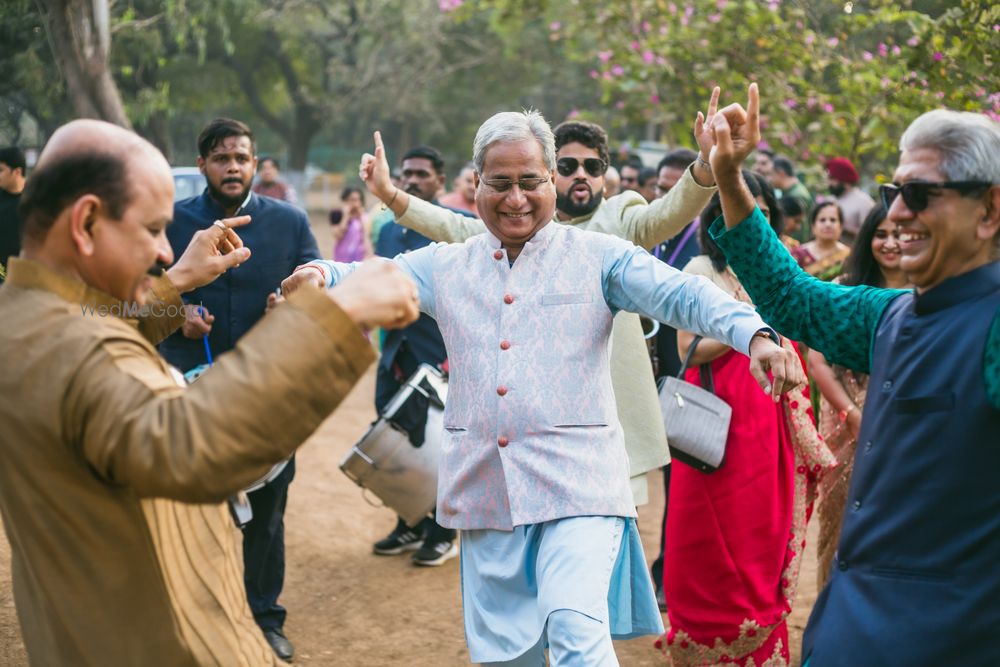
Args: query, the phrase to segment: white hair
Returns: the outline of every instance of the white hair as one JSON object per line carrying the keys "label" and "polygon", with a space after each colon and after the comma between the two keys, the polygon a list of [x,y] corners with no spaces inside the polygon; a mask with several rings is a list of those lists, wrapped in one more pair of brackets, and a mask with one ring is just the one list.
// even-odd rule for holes
{"label": "white hair", "polygon": [[900,141],[900,150],[907,151],[930,149],[936,151],[940,159],[940,170],[949,181],[984,181],[1000,185],[1000,124],[982,114],[939,109],[921,114],[905,131]]}
{"label": "white hair", "polygon": [[556,155],[554,135],[549,125],[542,115],[536,110],[526,110],[522,112],[503,112],[495,114],[484,122],[477,131],[473,148],[473,163],[477,172],[483,174],[486,152],[489,147],[498,142],[520,142],[534,139],[542,148],[544,164],[549,171],[554,170],[556,165]]}

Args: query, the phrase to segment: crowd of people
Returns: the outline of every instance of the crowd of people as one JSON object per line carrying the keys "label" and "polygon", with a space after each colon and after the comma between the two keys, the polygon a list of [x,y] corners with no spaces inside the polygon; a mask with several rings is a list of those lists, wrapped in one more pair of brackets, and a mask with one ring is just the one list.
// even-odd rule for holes
{"label": "crowd of people", "polygon": [[[371,551],[431,567],[459,558],[465,635],[472,661],[488,665],[541,665],[595,665],[618,665],[611,639],[654,635],[670,665],[790,665],[787,618],[796,597],[809,518],[818,515],[819,597],[803,640],[802,659],[807,666],[998,664],[1000,496],[993,481],[1000,416],[1000,125],[980,115],[940,110],[921,114],[900,138],[900,164],[875,203],[846,157],[826,160],[826,195],[814,196],[792,159],[760,149],[759,92],[752,83],[745,103],[719,107],[719,89],[693,121],[693,147],[669,150],[654,167],[612,151],[603,127],[574,119],[552,127],[536,112],[501,112],[484,121],[448,192],[444,158],[431,146],[408,147],[393,169],[379,134],[358,168],[363,188],[348,186],[330,220],[335,244],[325,259],[274,158],[258,158],[253,131],[239,120],[215,119],[198,136],[198,165],[208,183],[202,195],[173,203],[170,170],[159,151],[131,132],[96,121],[75,121],[55,131],[30,175],[18,149],[0,149],[0,239],[7,271],[0,297],[2,376],[0,506],[11,550],[17,611],[30,660],[39,664],[282,664],[296,652],[284,629],[284,512],[295,452],[377,358],[375,408],[380,414],[421,363],[437,367],[450,378],[442,433],[428,434],[426,405],[395,417],[414,448],[438,441],[437,510],[413,526],[400,518]],[[682,374],[732,407],[722,467],[710,472],[671,457],[656,379]],[[646,564],[636,525],[637,505],[663,505],[659,555]],[[649,499],[648,474],[663,474],[665,496]],[[662,323],[652,341],[644,334],[643,319]],[[381,327],[380,357],[366,335]]]}

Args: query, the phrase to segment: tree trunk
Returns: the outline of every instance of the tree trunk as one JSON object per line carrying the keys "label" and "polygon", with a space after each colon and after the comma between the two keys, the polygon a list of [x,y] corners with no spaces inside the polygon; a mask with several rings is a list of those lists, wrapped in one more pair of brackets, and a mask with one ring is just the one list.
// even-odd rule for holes
{"label": "tree trunk", "polygon": [[121,96],[108,68],[110,40],[107,0],[41,0],[47,9],[46,18],[51,48],[56,62],[66,81],[68,94],[78,116],[101,119],[131,129]]}

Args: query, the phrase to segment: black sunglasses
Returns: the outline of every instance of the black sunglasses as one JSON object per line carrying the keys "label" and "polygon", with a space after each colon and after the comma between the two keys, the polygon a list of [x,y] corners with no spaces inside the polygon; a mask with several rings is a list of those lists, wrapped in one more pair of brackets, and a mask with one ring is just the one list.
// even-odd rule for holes
{"label": "black sunglasses", "polygon": [[[573,157],[565,157],[557,159],[557,169],[559,174],[567,177],[573,175],[578,169],[581,161]],[[593,177],[599,177],[605,173],[608,165],[602,160],[598,158],[587,158],[582,161],[586,173]]]}
{"label": "black sunglasses", "polygon": [[917,213],[924,210],[928,207],[930,197],[940,195],[934,190],[945,189],[953,189],[964,195],[978,193],[993,185],[989,182],[979,181],[933,182],[919,181],[911,181],[902,185],[888,184],[880,186],[879,191],[883,205],[888,210],[898,195],[902,195],[904,203],[912,212]]}

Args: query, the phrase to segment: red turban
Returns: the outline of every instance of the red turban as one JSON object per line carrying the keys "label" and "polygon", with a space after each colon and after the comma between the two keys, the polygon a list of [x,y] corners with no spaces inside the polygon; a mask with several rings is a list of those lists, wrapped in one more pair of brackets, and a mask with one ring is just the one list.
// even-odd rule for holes
{"label": "red turban", "polygon": [[826,166],[828,175],[831,179],[850,184],[856,184],[859,180],[859,174],[849,159],[841,157],[836,157],[827,161]]}

